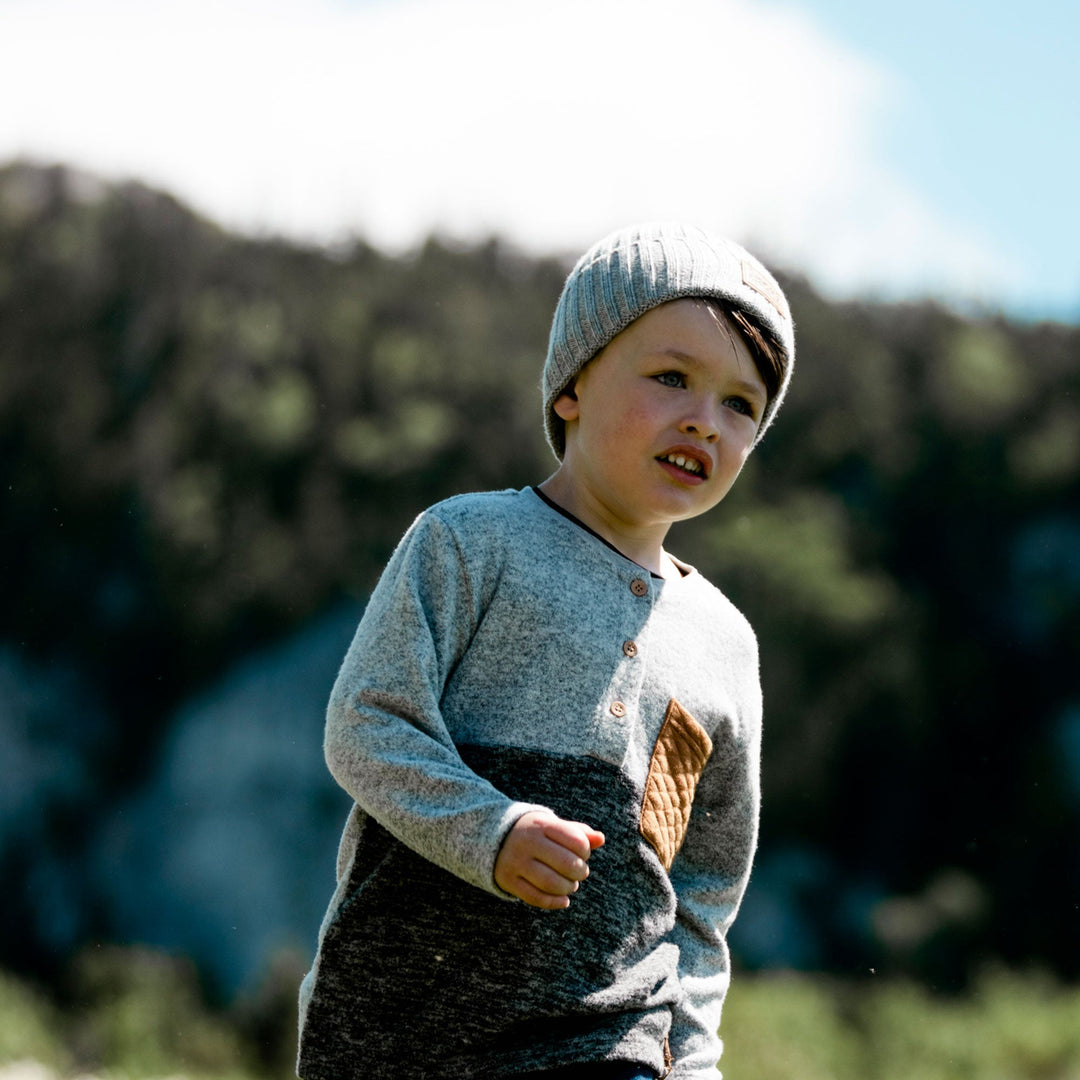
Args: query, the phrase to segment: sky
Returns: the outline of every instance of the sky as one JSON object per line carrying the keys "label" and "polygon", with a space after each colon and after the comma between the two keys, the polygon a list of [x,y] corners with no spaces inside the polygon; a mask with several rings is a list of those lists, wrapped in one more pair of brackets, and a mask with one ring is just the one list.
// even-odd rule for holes
{"label": "sky", "polygon": [[969,309],[1080,322],[1080,217],[1074,191],[1080,171],[1079,5],[1072,0],[911,1],[890,6],[843,0],[433,0],[0,0],[0,163],[16,158],[73,165],[109,179],[134,178],[164,189],[228,228],[321,244],[359,236],[394,254],[407,251],[432,232],[469,242],[497,233],[528,252],[573,256],[608,231],[634,220],[682,218],[737,238],[776,268],[805,273],[826,295],[890,299],[932,297]]}

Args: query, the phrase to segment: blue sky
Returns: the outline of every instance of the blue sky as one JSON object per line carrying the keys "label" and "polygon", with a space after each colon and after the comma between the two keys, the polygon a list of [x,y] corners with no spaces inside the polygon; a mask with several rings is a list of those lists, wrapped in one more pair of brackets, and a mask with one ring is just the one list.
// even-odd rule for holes
{"label": "blue sky", "polygon": [[542,6],[504,0],[45,0],[0,0],[0,162],[16,156],[71,163],[108,178],[133,177],[163,187],[229,227],[320,242],[358,234],[391,251],[405,251],[434,229],[466,240],[498,232],[527,250],[573,255],[604,232],[635,218],[682,217],[735,236],[774,264],[803,270],[830,296],[939,297],[951,303],[1080,322],[1080,219],[1073,190],[1080,171],[1078,130],[1080,5],[1031,0],[1023,5],[916,0],[889,6],[833,0],[548,0]]}
{"label": "blue sky", "polygon": [[955,0],[912,0],[889,6],[846,0],[801,0],[796,6],[811,12],[829,33],[898,76],[902,90],[882,120],[880,136],[887,160],[954,221],[970,223],[1026,267],[1025,279],[1011,303],[1020,309],[1080,321],[1080,17],[1080,5],[1066,0],[959,2]]}

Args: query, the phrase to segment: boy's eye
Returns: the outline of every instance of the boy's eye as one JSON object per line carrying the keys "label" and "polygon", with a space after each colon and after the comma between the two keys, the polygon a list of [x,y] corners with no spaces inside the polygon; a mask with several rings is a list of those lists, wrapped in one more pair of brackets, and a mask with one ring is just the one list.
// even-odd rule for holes
{"label": "boy's eye", "polygon": [[744,398],[739,396],[734,396],[726,399],[724,404],[736,411],[753,418],[754,414],[753,406]]}
{"label": "boy's eye", "polygon": [[686,378],[682,373],[674,371],[668,371],[656,375],[655,379],[663,385],[674,388],[685,388],[686,384]]}

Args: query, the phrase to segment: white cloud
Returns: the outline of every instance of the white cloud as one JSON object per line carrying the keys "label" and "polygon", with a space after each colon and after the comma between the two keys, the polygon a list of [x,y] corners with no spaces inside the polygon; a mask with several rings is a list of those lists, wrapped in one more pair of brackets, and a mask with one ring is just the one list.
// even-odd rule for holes
{"label": "white cloud", "polygon": [[989,292],[1006,284],[1001,258],[939,217],[881,165],[876,131],[898,91],[888,76],[828,38],[796,10],[743,0],[576,0],[546,0],[542,6],[506,0],[263,0],[188,0],[183,4],[126,0],[0,0],[0,96],[21,105],[0,112],[0,158],[22,153],[158,183],[230,226],[323,240],[355,232],[395,251],[412,245],[432,228],[467,237],[498,230],[534,250],[574,252],[611,227],[639,217],[686,217],[738,237],[776,261],[802,268],[832,290]]}

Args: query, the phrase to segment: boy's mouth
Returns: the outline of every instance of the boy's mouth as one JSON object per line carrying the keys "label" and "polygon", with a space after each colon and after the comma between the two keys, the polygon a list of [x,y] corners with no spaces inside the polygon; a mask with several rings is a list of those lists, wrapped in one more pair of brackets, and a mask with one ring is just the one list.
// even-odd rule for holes
{"label": "boy's mouth", "polygon": [[664,464],[669,464],[688,475],[702,479],[707,478],[708,472],[706,464],[696,457],[689,454],[677,451],[673,451],[659,456],[657,460]]}

